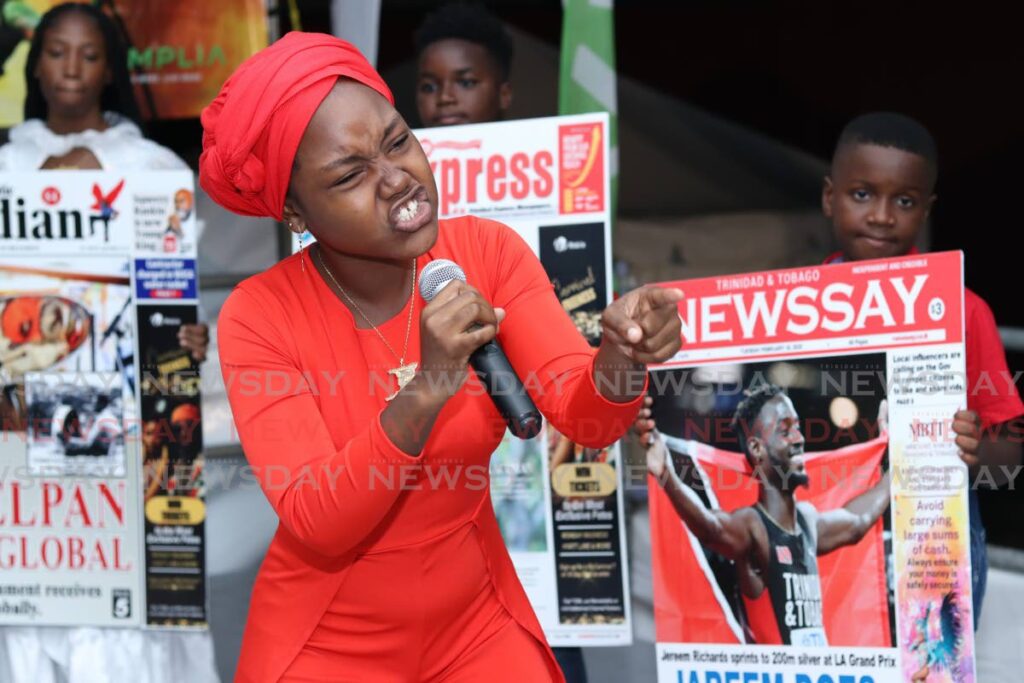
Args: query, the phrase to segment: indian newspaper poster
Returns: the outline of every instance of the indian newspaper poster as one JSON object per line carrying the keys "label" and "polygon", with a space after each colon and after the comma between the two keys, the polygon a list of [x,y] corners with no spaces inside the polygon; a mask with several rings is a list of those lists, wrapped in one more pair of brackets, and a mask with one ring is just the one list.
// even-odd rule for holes
{"label": "indian newspaper poster", "polygon": [[966,473],[951,431],[953,414],[965,405],[965,377],[962,254],[951,252],[668,283],[681,289],[682,349],[652,373],[653,418],[657,427],[654,445],[647,450],[659,681],[677,683],[763,682],[768,683],[853,683],[975,681]]}
{"label": "indian newspaper poster", "polygon": [[[261,0],[244,0],[153,2],[145,0],[114,0],[94,3],[111,19],[118,37],[127,48],[126,63],[142,113],[147,118],[179,118],[198,117],[201,111],[218,93],[221,85],[243,60],[268,44],[266,6]],[[66,0],[0,0],[0,127],[9,127],[22,121],[27,88],[25,73],[31,41],[44,14]]]}
{"label": "indian newspaper poster", "polygon": [[[567,314],[592,345],[600,341],[600,313],[611,299],[608,119],[603,113],[416,130],[437,181],[440,218],[470,214],[503,222],[517,231],[538,255]],[[624,525],[622,461],[618,445],[598,450],[578,446],[546,424],[539,437],[523,441],[507,433],[491,461],[491,497],[503,536],[521,580],[551,645],[626,645],[632,640]]]}
{"label": "indian newspaper poster", "polygon": [[184,464],[191,475],[200,456],[198,375],[173,335],[161,331],[176,322],[196,320],[196,226],[191,173],[174,171],[121,175],[108,172],[50,171],[0,175],[0,552],[0,624],[134,626],[147,624],[201,626],[206,623],[201,489],[196,480],[177,473]]}

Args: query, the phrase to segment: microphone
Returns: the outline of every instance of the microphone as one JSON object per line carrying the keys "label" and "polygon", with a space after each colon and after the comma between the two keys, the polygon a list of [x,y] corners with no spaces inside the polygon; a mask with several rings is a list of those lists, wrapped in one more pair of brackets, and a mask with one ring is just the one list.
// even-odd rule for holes
{"label": "microphone", "polygon": [[[534,437],[540,432],[542,417],[504,353],[496,341],[492,340],[480,347],[470,355],[469,362],[511,431],[517,438],[526,439]],[[425,266],[419,279],[419,288],[422,296],[428,303],[448,284],[455,279],[466,283],[466,276],[460,266],[448,259],[436,259]]]}

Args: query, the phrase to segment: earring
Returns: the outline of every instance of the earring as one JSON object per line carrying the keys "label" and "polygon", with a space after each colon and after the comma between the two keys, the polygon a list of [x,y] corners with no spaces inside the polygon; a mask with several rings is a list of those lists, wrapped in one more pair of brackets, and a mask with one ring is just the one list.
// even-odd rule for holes
{"label": "earring", "polygon": [[[304,256],[305,240],[306,232],[304,231],[298,234],[298,238],[300,249],[300,266],[303,273],[305,269],[304,264]],[[289,228],[294,231],[294,224],[289,222]]]}

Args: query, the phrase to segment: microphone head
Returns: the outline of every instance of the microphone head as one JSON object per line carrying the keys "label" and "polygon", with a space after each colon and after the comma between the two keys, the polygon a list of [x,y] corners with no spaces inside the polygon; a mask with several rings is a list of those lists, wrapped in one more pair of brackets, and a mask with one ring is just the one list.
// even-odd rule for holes
{"label": "microphone head", "polygon": [[425,301],[429,302],[452,280],[466,281],[465,273],[455,262],[445,259],[436,259],[425,266],[419,278],[419,288],[421,295]]}

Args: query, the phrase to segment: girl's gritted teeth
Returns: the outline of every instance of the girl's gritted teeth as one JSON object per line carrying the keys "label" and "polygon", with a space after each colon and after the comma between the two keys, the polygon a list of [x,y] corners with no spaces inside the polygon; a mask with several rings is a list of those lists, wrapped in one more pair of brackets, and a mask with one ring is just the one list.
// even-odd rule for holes
{"label": "girl's gritted teeth", "polygon": [[399,209],[399,221],[409,221],[414,217],[417,211],[419,202],[415,199],[412,199],[404,206]]}
{"label": "girl's gritted teeth", "polygon": [[423,191],[414,194],[411,198],[400,204],[392,211],[392,222],[394,227],[400,231],[413,232],[427,224],[432,216],[432,208]]}

